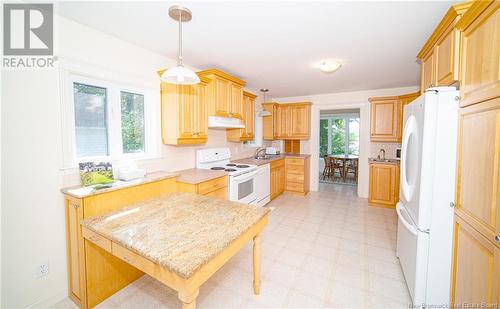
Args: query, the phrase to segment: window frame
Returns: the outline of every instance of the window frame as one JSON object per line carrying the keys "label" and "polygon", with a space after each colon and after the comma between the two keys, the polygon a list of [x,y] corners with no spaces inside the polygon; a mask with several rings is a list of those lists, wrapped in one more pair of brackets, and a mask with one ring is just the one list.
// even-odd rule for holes
{"label": "window frame", "polygon": [[[67,99],[69,101],[67,114],[69,114],[68,120],[70,133],[68,137],[71,155],[70,166],[76,166],[82,162],[91,162],[151,159],[158,157],[159,139],[157,131],[159,130],[159,116],[155,117],[154,95],[152,90],[131,86],[76,74],[69,73],[66,87],[68,92]],[[85,84],[86,85],[105,88],[107,92],[107,109],[106,118],[108,130],[108,156],[94,156],[78,157],[76,151],[76,135],[74,88],[75,83]],[[123,152],[122,126],[121,119],[121,92],[126,92],[136,94],[144,95],[144,143],[144,152],[134,153],[127,153]]]}
{"label": "window frame", "polygon": [[[324,119],[328,121],[328,132],[327,155],[332,155],[332,125],[334,119],[344,119],[345,124],[344,127],[344,155],[349,155],[349,138],[350,134],[349,121],[351,119],[360,119],[360,114],[349,114],[340,114],[324,115],[320,116],[320,120]],[[360,145],[358,139],[358,157],[359,155],[359,149]],[[359,134],[361,134],[360,129],[359,130]],[[321,149],[321,144],[320,147]]]}

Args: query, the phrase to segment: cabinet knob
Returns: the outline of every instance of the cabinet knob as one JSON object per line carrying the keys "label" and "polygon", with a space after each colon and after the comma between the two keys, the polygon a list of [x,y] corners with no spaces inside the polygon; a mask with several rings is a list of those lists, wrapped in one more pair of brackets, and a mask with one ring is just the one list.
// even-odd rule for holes
{"label": "cabinet knob", "polygon": [[500,235],[496,235],[495,237],[495,241],[498,243],[500,243]]}

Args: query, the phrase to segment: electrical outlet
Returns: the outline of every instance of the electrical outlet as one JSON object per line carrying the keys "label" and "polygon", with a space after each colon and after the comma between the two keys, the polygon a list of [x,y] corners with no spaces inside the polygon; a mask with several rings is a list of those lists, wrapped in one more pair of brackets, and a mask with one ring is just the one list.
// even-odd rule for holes
{"label": "electrical outlet", "polygon": [[38,278],[46,276],[49,274],[49,263],[50,262],[46,261],[45,262],[41,264],[36,268],[35,275]]}

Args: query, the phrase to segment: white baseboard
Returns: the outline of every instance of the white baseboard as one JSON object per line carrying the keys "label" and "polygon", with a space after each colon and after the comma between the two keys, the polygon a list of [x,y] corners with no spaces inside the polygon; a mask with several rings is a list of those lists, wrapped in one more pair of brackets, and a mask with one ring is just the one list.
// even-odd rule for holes
{"label": "white baseboard", "polygon": [[42,299],[41,299],[26,307],[30,309],[35,308],[48,308],[56,304],[64,299],[68,297],[68,289],[66,288],[62,290],[61,290],[55,294],[46,298]]}

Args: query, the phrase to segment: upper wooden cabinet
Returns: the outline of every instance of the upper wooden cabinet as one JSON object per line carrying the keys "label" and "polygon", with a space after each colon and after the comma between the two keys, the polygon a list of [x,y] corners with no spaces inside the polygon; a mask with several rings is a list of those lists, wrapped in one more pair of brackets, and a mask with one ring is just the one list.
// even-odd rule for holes
{"label": "upper wooden cabinet", "polygon": [[246,127],[242,129],[227,129],[226,133],[228,141],[237,142],[253,140],[255,132],[255,101],[256,95],[249,92],[243,91],[242,118],[242,122]]}
{"label": "upper wooden cabinet", "polygon": [[207,93],[207,97],[208,115],[211,116],[232,117],[242,119],[243,103],[243,88],[246,83],[242,80],[237,78],[217,69],[211,69],[198,72],[199,76],[208,78]]}
{"label": "upper wooden cabinet", "polygon": [[311,102],[299,102],[297,103],[287,103],[283,104],[273,103],[262,103],[263,109],[272,112],[272,116],[265,116],[263,122],[263,139],[268,140],[282,139],[291,140],[304,140],[309,139],[310,135],[311,117]]}
{"label": "upper wooden cabinet", "polygon": [[412,101],[419,96],[419,93],[412,93],[399,96],[369,98],[371,105],[371,115],[370,140],[376,142],[401,142],[403,126],[403,114],[404,106]]}
{"label": "upper wooden cabinet", "polygon": [[500,95],[500,19],[500,1],[476,1],[456,26],[462,31],[462,36],[461,71],[460,75],[461,83],[461,106],[465,106],[491,99]]}
{"label": "upper wooden cabinet", "polygon": [[193,85],[178,85],[161,82],[161,118],[162,140],[164,144],[175,145],[179,145],[202,144],[206,142],[208,137],[207,114],[206,104],[207,100],[207,84],[208,80],[203,78],[199,84]]}
{"label": "upper wooden cabinet", "polygon": [[442,20],[430,37],[417,56],[421,63],[421,92],[423,93],[427,88],[437,86],[448,86],[453,84],[459,80],[460,34],[459,30],[455,27],[457,23],[470,6],[471,2],[464,3],[451,6]]}

